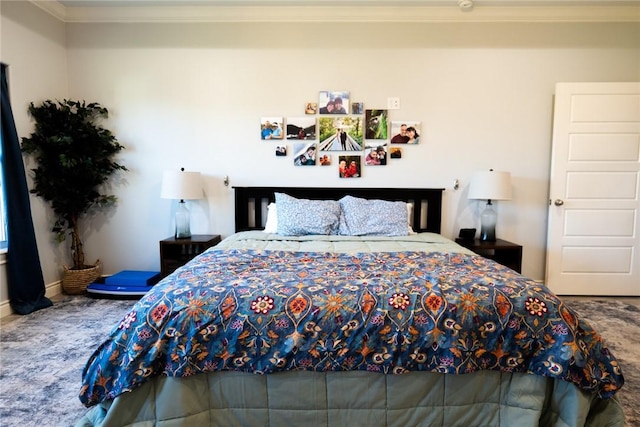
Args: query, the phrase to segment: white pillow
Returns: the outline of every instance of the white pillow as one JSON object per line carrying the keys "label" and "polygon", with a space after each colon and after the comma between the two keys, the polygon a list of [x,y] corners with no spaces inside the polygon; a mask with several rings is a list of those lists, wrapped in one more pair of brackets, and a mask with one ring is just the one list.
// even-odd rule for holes
{"label": "white pillow", "polygon": [[411,225],[413,213],[414,205],[411,201],[406,204],[407,206],[407,221],[409,225],[408,226],[408,235],[417,234],[413,229]]}
{"label": "white pillow", "polygon": [[276,204],[272,202],[268,205],[267,210],[267,218],[264,230],[265,233],[277,233],[277,209]]}

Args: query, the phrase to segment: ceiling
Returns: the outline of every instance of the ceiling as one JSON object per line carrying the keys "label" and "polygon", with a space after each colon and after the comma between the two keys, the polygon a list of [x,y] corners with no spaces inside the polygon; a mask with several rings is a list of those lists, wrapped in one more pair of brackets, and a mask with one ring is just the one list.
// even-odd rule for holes
{"label": "ceiling", "polygon": [[636,22],[640,22],[640,0],[339,0],[119,0],[28,0],[65,22]]}

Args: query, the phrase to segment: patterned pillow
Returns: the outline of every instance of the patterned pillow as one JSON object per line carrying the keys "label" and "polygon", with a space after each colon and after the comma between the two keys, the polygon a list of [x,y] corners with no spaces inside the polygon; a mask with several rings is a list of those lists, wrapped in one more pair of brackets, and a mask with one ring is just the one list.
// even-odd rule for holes
{"label": "patterned pillow", "polygon": [[324,235],[337,234],[340,220],[340,206],[339,202],[330,200],[318,200],[298,199],[283,193],[275,193],[277,209],[277,233],[281,235],[299,236],[302,235]]}
{"label": "patterned pillow", "polygon": [[358,198],[350,196],[346,196],[339,200],[342,213],[340,218],[339,235],[364,236],[404,236],[408,235],[409,226],[408,221],[408,211],[406,202],[393,202],[381,200],[370,200]]}

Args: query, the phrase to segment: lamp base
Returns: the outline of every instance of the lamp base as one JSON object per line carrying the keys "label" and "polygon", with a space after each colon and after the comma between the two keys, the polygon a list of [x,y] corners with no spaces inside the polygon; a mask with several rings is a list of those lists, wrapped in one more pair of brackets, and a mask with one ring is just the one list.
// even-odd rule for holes
{"label": "lamp base", "polygon": [[491,201],[492,200],[488,200],[487,204],[484,210],[481,215],[481,227],[479,240],[483,241],[496,241],[495,228],[497,221],[497,214],[493,208]]}
{"label": "lamp base", "polygon": [[175,215],[175,238],[179,239],[182,238],[190,238],[191,236],[190,227],[189,212],[184,201],[185,200],[181,200],[178,205]]}

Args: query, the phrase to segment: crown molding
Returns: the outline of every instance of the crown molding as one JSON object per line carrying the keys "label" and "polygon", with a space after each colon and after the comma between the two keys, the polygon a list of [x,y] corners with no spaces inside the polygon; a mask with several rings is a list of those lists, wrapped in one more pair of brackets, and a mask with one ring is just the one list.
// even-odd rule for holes
{"label": "crown molding", "polygon": [[358,22],[423,22],[427,23],[448,22],[531,22],[557,23],[580,22],[640,22],[640,1],[582,3],[575,5],[565,2],[535,4],[535,2],[505,4],[506,2],[478,5],[469,10],[463,10],[455,5],[443,6],[441,2],[418,5],[406,2],[401,5],[375,4],[366,6],[354,5],[353,1],[340,4],[320,5],[315,2],[309,5],[282,4],[263,6],[248,4],[231,5],[227,2],[203,5],[191,4],[187,6],[165,5],[143,6],[82,6],[66,7],[57,1],[45,0],[29,0],[34,4],[66,23],[184,23],[225,22],[248,23],[266,22],[281,23]]}
{"label": "crown molding", "polygon": [[29,1],[50,14],[61,21],[65,21],[67,13],[67,8],[63,5],[56,1],[33,0],[29,0]]}

